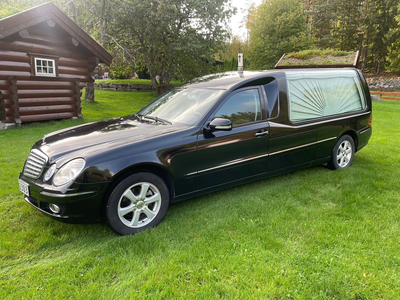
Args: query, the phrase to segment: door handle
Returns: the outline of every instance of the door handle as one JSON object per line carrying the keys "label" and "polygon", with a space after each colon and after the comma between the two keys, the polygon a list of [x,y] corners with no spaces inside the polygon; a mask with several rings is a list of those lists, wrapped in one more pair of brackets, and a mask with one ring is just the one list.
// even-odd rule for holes
{"label": "door handle", "polygon": [[268,135],[269,131],[268,133],[268,130],[264,131],[258,132],[254,135],[257,137],[259,137],[263,136]]}

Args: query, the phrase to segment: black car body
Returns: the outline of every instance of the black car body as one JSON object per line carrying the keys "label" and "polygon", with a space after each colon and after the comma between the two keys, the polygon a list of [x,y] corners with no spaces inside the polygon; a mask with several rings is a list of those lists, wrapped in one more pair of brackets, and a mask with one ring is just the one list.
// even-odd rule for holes
{"label": "black car body", "polygon": [[306,167],[328,163],[332,169],[347,168],[353,160],[353,155],[367,144],[371,135],[371,101],[368,87],[362,75],[357,69],[350,69],[287,70],[239,73],[235,72],[206,76],[162,96],[136,114],[114,119],[81,125],[51,133],[35,144],[19,178],[21,191],[25,194],[25,200],[45,214],[61,221],[74,223],[99,221],[104,215],[113,230],[120,234],[131,234],[156,225],[161,221],[170,203],[179,201],[224,188]]}

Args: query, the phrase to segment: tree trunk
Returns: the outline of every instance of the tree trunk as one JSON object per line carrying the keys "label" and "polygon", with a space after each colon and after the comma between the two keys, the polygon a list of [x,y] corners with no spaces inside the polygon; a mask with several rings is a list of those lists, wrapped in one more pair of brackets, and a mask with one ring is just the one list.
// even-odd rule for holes
{"label": "tree trunk", "polygon": [[101,14],[100,17],[100,43],[103,47],[104,46],[105,40],[106,22],[104,17],[105,13],[106,0],[102,0]]}
{"label": "tree trunk", "polygon": [[379,75],[380,69],[380,59],[377,60],[377,64],[376,73],[377,71],[376,75]]}

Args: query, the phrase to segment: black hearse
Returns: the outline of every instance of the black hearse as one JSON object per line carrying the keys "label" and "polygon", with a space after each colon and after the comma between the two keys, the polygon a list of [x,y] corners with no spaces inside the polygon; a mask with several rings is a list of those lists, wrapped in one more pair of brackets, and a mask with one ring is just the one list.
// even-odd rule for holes
{"label": "black hearse", "polygon": [[158,224],[163,218],[170,203],[251,181],[315,165],[326,164],[333,169],[348,168],[351,164],[355,153],[367,144],[371,135],[371,101],[368,87],[360,71],[354,68],[340,69],[313,69],[279,70],[259,72],[235,72],[206,76],[167,93],[163,95],[137,113],[123,117],[73,127],[48,134],[34,145],[19,177],[19,185],[26,201],[45,214],[58,220],[71,223],[100,221],[103,216],[113,230],[119,234],[133,234]]}

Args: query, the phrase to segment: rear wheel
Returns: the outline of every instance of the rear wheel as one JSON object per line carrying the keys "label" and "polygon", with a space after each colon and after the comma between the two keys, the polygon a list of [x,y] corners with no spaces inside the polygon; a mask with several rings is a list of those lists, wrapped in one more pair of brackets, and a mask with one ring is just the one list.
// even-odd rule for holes
{"label": "rear wheel", "polygon": [[354,157],[355,149],[355,145],[354,141],[352,137],[348,135],[344,135],[339,139],[334,148],[332,153],[331,160],[328,165],[330,168],[334,170],[339,169],[343,169],[349,167],[352,163]]}
{"label": "rear wheel", "polygon": [[123,180],[115,187],[110,196],[106,208],[106,219],[111,229],[121,235],[128,235],[137,233],[146,229],[157,225],[161,222],[165,215],[169,205],[169,191],[164,181],[159,177],[151,173],[143,172],[131,175]]}

